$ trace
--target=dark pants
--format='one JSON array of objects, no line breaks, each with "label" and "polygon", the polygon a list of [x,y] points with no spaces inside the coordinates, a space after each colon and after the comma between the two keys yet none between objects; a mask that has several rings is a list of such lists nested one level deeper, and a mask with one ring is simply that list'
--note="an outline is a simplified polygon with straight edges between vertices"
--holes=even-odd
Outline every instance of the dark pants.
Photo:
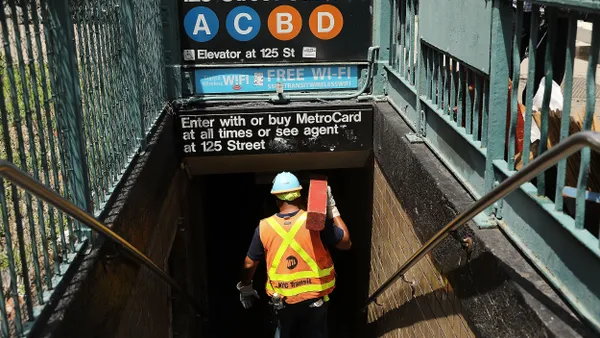
[{"label": "dark pants", "polygon": [[328,338],[327,321],[327,310],[329,302],[325,302],[319,307],[311,307],[317,300],[314,299],[290,305],[286,304],[285,308],[277,311],[276,315],[277,325],[277,331],[274,338]]}]

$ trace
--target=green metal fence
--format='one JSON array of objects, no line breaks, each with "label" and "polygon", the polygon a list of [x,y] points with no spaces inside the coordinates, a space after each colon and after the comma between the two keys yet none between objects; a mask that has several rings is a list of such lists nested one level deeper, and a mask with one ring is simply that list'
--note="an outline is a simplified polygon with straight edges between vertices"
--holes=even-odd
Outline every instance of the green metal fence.
[{"label": "green metal fence", "polygon": [[[167,100],[160,9],[160,0],[1,0],[0,23],[0,39],[2,43],[0,54],[0,157],[16,164],[34,177],[91,213],[99,214],[134,157],[144,147],[149,133],[163,111]],[[89,239],[89,231],[53,208],[6,182],[0,183],[0,215],[2,219],[0,242],[0,337],[25,336],[65,273],[67,268]]]},{"label": "green metal fence", "polygon": [[[425,143],[444,161],[475,199],[487,193],[502,180],[512,175],[523,165],[575,131],[574,124],[568,117],[574,112],[584,110],[581,116],[582,130],[591,130],[596,106],[596,77],[600,40],[600,1],[534,1],[530,14],[522,1],[498,0],[484,2],[432,0],[384,0],[375,2],[375,38],[381,47],[378,73],[388,81],[375,91],[387,94],[388,100],[414,130],[408,141]],[[528,183],[475,219],[480,227],[500,227],[561,292],[582,318],[600,331],[600,285],[596,282],[600,276],[599,205],[597,175],[589,175],[593,172],[600,172],[599,154],[592,154],[586,149]],[[551,88],[553,78],[561,85],[564,102],[561,117],[550,111],[551,90],[545,90],[541,106],[534,111],[533,104],[537,86],[545,75],[544,88]],[[594,25],[588,60],[575,59],[577,20],[586,20]],[[584,90],[579,84],[586,82],[584,104],[574,99],[574,91]],[[568,187],[569,172],[578,171],[577,180]],[[560,131],[551,136],[552,124],[559,124]],[[532,140],[532,131],[538,127],[540,136]],[[581,67],[587,69],[582,76]]]}]

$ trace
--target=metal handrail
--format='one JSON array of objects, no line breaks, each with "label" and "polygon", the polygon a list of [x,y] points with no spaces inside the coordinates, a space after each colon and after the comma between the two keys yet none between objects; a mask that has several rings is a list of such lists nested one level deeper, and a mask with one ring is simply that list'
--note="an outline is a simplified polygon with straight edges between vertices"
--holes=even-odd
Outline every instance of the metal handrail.
[{"label": "metal handrail", "polygon": [[535,177],[541,172],[554,165],[561,160],[575,153],[585,147],[589,147],[595,151],[600,153],[600,133],[591,131],[584,131],[575,134],[569,137],[540,156],[535,159],[516,173],[505,180],[495,188],[475,202],[466,210],[457,216],[449,223],[437,233],[418,250],[387,280],[366,300],[363,311],[367,309],[368,305],[373,302],[396,281],[400,278],[404,276],[407,271],[445,239],[450,233],[458,228],[493,204]]},{"label": "metal handrail", "polygon": [[197,315],[204,315],[198,302],[180,287],[178,283],[165,272],[150,259],[136,248],[105,225],[83,210],[61,196],[6,160],[0,160],[0,176],[8,180],[52,205],[66,214],[105,236],[117,244],[121,245],[124,250],[138,263],[147,267],[186,299],[193,308]]}]

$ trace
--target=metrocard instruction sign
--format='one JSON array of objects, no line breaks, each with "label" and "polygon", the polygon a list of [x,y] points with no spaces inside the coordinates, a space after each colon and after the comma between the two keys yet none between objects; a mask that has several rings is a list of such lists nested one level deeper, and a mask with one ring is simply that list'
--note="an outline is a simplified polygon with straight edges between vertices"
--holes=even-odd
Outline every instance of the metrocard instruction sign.
[{"label": "metrocard instruction sign", "polygon": [[372,107],[358,106],[353,108],[314,110],[304,110],[281,112],[245,112],[239,111],[223,113],[207,114],[205,112],[187,113],[182,112],[178,114],[175,132],[180,154],[185,157],[290,153],[356,151],[371,149],[373,111]]},{"label": "metrocard instruction sign", "polygon": [[332,62],[365,61],[367,57],[367,51],[371,43],[371,0],[340,0],[336,1],[308,0],[181,0],[180,19],[182,34],[182,53],[185,64],[269,63]]}]

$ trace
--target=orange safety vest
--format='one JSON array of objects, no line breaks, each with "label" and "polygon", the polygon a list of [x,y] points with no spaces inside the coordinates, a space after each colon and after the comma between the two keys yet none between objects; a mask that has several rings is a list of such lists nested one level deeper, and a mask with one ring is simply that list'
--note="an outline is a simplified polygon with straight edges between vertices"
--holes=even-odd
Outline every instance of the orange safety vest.
[{"label": "orange safety vest", "polygon": [[260,238],[266,253],[267,275],[266,292],[271,297],[275,292],[281,295],[286,303],[292,304],[311,299],[323,297],[327,300],[329,295],[335,287],[335,274],[333,262],[329,252],[322,243],[319,232],[311,231],[305,227],[307,213],[301,210],[293,217],[286,219],[273,216],[261,221],[259,227]]}]

